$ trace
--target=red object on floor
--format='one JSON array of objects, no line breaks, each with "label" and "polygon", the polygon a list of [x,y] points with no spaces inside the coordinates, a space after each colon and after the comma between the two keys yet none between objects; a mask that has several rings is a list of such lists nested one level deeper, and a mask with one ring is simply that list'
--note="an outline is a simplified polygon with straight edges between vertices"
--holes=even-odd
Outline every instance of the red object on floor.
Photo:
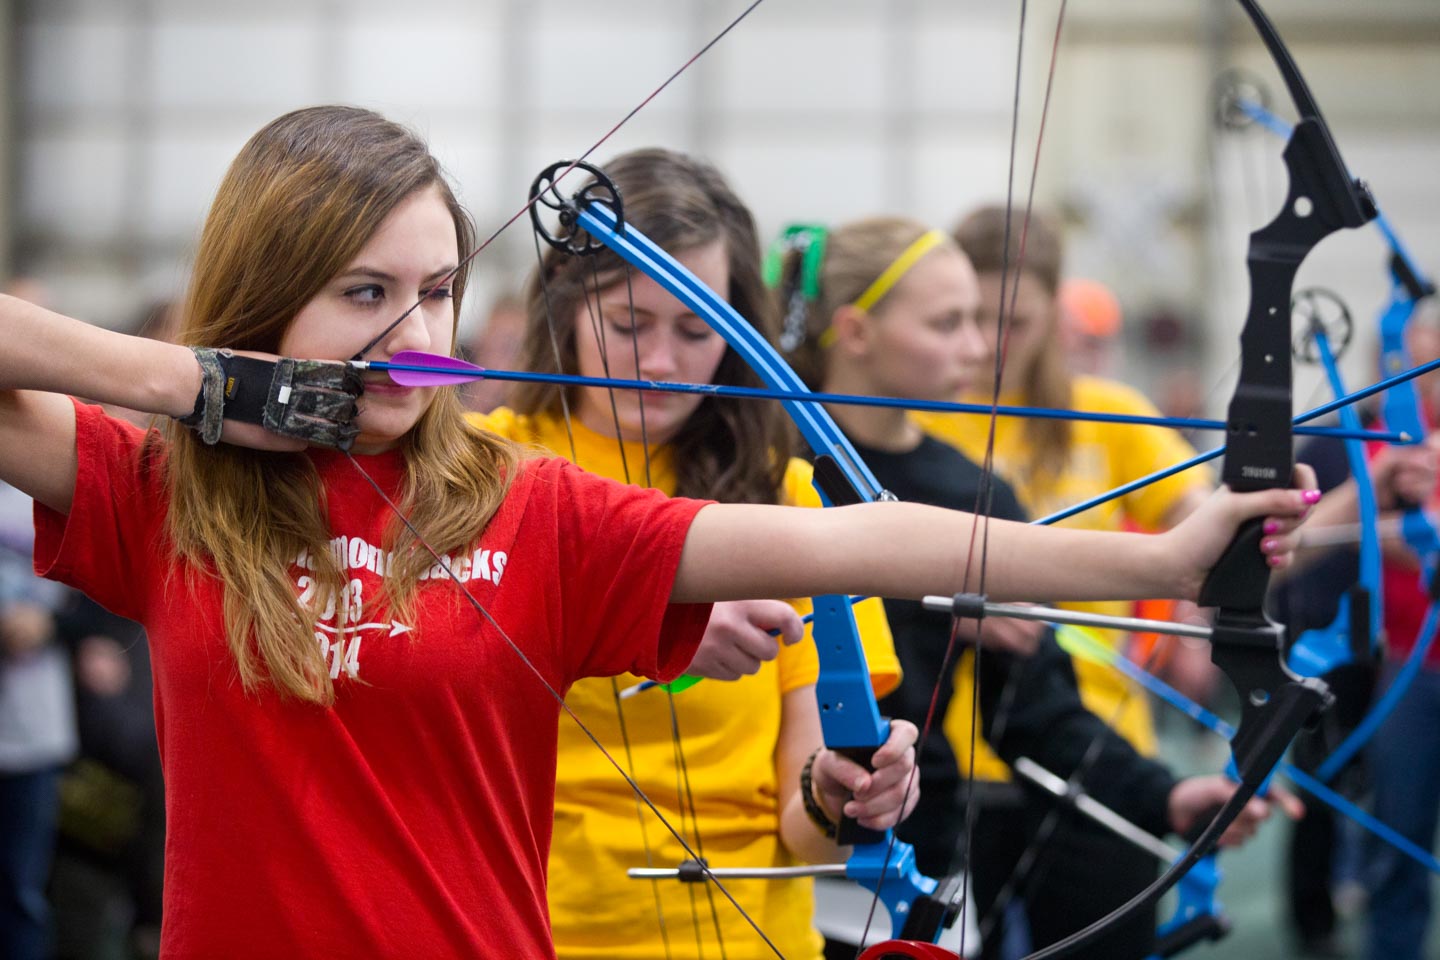
[{"label": "red object on floor", "polygon": [[891,940],[873,945],[861,954],[859,960],[901,960],[906,957],[915,960],[960,960],[958,954],[934,944],[922,942],[895,940]]}]

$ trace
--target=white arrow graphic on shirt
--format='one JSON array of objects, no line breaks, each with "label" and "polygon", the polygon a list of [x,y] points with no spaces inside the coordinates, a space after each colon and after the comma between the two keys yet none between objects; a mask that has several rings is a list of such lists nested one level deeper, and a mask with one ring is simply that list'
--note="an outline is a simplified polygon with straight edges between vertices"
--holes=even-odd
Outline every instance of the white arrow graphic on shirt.
[{"label": "white arrow graphic on shirt", "polygon": [[[388,630],[388,636],[393,637],[403,633],[410,632],[413,628],[397,621],[387,623],[373,622],[356,625],[349,625],[344,629],[347,633],[373,629]],[[317,623],[315,628],[330,633],[339,633],[340,629],[330,625]]]}]

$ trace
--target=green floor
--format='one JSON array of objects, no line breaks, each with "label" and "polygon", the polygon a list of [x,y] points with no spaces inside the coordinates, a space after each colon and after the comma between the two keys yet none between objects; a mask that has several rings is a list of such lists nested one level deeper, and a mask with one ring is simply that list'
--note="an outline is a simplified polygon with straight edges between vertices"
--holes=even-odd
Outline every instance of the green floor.
[{"label": "green floor", "polygon": [[[1245,849],[1223,853],[1220,862],[1224,874],[1219,897],[1232,922],[1232,932],[1218,943],[1198,946],[1181,955],[1188,960],[1262,960],[1297,957],[1285,903],[1284,876],[1286,849],[1291,834],[1287,824],[1272,820]],[[1198,738],[1179,722],[1167,722],[1161,726],[1162,755],[1168,763],[1181,772],[1213,772],[1221,768],[1223,759],[1218,740]],[[1348,956],[1363,960],[1363,905],[1356,904],[1355,914],[1347,919],[1341,936]],[[1427,957],[1440,958],[1440,930],[1432,928]],[[1440,884],[1431,900],[1436,917],[1440,919]],[[1167,901],[1163,915],[1167,915],[1174,907]]]}]

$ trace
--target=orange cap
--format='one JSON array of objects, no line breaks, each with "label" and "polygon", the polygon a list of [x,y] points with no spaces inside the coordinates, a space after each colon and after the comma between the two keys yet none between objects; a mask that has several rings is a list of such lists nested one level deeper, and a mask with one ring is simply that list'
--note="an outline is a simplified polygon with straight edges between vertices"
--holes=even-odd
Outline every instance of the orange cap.
[{"label": "orange cap", "polygon": [[1074,327],[1087,335],[1099,338],[1110,338],[1118,333],[1121,325],[1122,313],[1119,301],[1107,287],[1097,281],[1075,278],[1062,282],[1058,295],[1059,304],[1063,314]]}]

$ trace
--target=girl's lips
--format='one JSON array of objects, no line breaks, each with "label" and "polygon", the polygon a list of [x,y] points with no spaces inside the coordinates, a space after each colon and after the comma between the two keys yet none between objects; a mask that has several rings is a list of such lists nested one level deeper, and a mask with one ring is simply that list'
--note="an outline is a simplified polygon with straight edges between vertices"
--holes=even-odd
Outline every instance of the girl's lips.
[{"label": "girl's lips", "polygon": [[415,388],[395,384],[387,378],[386,380],[365,381],[365,393],[376,395],[403,395]]}]

